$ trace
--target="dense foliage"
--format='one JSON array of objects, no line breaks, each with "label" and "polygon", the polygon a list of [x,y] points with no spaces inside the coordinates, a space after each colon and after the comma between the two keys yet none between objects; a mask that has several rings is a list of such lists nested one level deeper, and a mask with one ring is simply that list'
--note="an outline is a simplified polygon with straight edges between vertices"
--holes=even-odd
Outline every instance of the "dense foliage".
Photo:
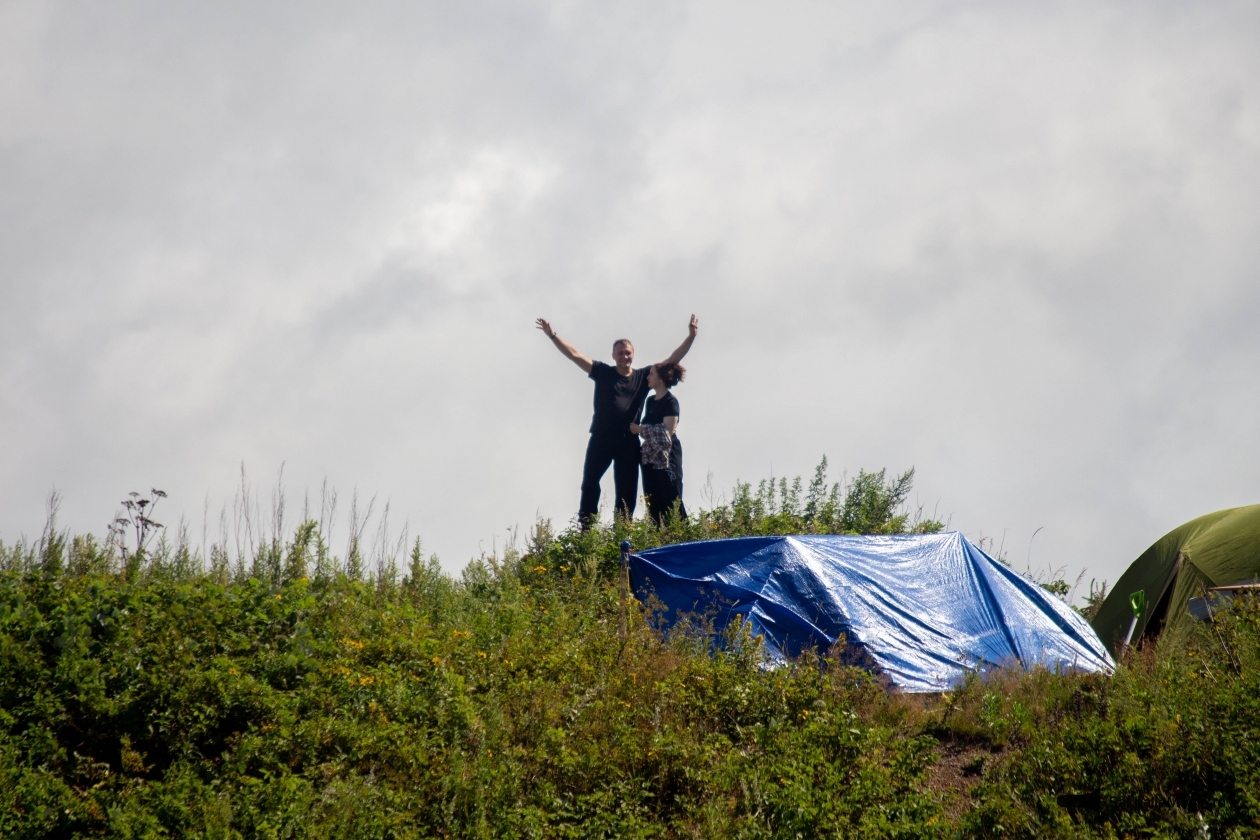
[{"label": "dense foliage", "polygon": [[1260,836],[1260,608],[1246,599],[1178,651],[1141,650],[1111,678],[1036,673],[973,681],[948,696],[920,698],[888,694],[866,674],[810,655],[781,669],[763,669],[755,640],[734,635],[716,649],[700,627],[663,636],[644,609],[632,604],[624,636],[616,577],[618,543],[628,535],[639,547],[682,539],[757,533],[938,529],[901,512],[910,478],[863,473],[840,492],[821,478],[803,495],[797,482],[738,488],[731,503],[659,530],[639,522],[555,533],[542,521],[525,545],[474,561],[454,580],[414,546],[405,575],[394,576],[392,557],[362,580],[362,564],[331,558],[317,523],[303,523],[287,541],[261,540],[249,561],[206,563],[182,544],[144,549],[149,533],[136,522],[133,543],[67,537],[51,527],[38,544],[0,547],[0,837],[927,837]]}]

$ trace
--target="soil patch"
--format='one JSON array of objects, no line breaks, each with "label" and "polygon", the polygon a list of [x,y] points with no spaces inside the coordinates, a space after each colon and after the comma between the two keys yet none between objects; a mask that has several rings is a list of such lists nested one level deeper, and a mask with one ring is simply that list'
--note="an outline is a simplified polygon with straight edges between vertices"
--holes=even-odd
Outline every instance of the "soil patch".
[{"label": "soil patch", "polygon": [[993,765],[1001,753],[995,753],[988,746],[962,742],[943,742],[940,747],[940,756],[929,772],[927,784],[932,791],[941,795],[944,812],[951,820],[957,818],[973,804],[972,788],[981,781],[984,771]]}]

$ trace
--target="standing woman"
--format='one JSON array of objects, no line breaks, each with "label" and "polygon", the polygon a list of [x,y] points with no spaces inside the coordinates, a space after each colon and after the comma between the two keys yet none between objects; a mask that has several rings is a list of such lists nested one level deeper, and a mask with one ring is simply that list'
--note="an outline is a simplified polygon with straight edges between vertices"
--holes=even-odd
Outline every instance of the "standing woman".
[{"label": "standing woman", "polygon": [[642,436],[641,459],[644,492],[650,516],[659,527],[677,500],[679,517],[687,516],[682,500],[683,485],[682,448],[677,433],[679,414],[679,403],[669,388],[683,380],[686,370],[678,363],[660,363],[649,370],[647,384],[655,393],[647,399],[642,424],[631,424],[631,432]]}]

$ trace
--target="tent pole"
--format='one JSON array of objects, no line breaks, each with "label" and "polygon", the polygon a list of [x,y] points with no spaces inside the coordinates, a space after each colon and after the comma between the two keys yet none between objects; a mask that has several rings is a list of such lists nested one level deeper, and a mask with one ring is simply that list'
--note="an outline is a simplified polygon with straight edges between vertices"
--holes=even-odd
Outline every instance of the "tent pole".
[{"label": "tent pole", "polygon": [[1145,597],[1144,590],[1140,590],[1130,595],[1130,604],[1133,611],[1133,616],[1129,625],[1124,642],[1121,647],[1121,655],[1125,651],[1131,642],[1139,618],[1144,607]]}]

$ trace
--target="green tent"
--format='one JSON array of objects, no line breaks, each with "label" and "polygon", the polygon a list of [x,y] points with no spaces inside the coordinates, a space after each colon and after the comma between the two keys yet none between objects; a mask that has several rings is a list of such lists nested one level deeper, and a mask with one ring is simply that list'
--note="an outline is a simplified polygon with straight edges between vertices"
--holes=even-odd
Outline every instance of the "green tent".
[{"label": "green tent", "polygon": [[1210,588],[1253,581],[1260,577],[1260,504],[1217,511],[1195,519],[1168,533],[1144,552],[1119,579],[1091,622],[1100,639],[1117,656],[1134,613],[1130,603],[1131,594],[1144,591],[1144,603],[1137,621],[1132,644],[1144,637],[1151,638],[1163,631],[1183,628],[1193,620],[1188,605],[1191,599],[1202,598]]}]

